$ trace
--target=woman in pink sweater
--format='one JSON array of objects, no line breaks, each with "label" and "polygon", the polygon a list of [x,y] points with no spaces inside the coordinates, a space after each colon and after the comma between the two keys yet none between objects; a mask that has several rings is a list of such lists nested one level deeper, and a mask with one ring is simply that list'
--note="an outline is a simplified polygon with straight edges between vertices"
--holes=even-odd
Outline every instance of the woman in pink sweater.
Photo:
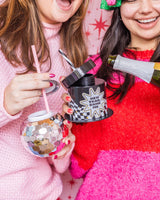
[{"label": "woman in pink sweater", "polygon": [[[55,80],[59,80],[59,77],[68,75],[71,71],[69,64],[62,61],[62,58],[57,49],[62,48],[76,67],[82,65],[87,56],[87,52],[82,35],[82,21],[84,17],[88,2],[88,0],[44,0],[13,0],[11,1],[5,1],[0,7],[0,100],[0,151],[1,155],[0,160],[0,200],[56,200],[60,195],[62,191],[62,184],[59,173],[63,173],[68,167],[70,159],[70,155],[74,146],[75,137],[71,134],[68,136],[64,149],[50,159],[37,157],[31,154],[25,150],[20,140],[21,128],[22,123],[27,117],[31,113],[45,109],[43,98],[40,98],[42,88],[48,88],[53,84],[45,80],[51,80],[55,75]],[[56,113],[61,111],[62,102],[60,96],[64,89],[61,87],[57,92],[48,96],[48,100],[51,110]],[[36,73],[35,65],[33,59],[31,49],[31,45],[35,45],[41,69],[41,74]]]},{"label": "woman in pink sweater", "polygon": [[[160,130],[159,126],[160,106],[160,88],[150,83],[148,84],[141,79],[129,74],[114,70],[112,65],[109,65],[107,61],[109,55],[115,55],[119,54],[130,59],[160,62],[160,0],[121,0],[114,1],[106,0],[102,0],[102,6],[107,9],[114,9],[111,25],[107,31],[102,42],[100,54],[91,58],[95,61],[96,67],[90,73],[96,74],[97,77],[102,78],[107,82],[106,93],[108,97],[108,107],[113,109],[114,113],[111,117],[101,121],[79,124],[73,124],[72,132],[76,137],[75,147],[71,159],[71,165],[70,170],[74,178],[85,178],[77,196],[76,200],[156,200],[160,200]],[[63,107],[67,112],[68,107]]]}]

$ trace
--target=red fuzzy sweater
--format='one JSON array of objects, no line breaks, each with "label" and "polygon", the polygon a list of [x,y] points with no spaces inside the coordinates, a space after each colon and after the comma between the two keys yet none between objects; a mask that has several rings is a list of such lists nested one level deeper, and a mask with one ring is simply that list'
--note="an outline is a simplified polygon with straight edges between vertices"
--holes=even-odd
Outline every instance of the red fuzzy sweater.
[{"label": "red fuzzy sweater", "polygon": [[[148,84],[138,78],[136,83],[129,91],[121,103],[116,104],[116,100],[108,100],[108,107],[112,109],[114,113],[110,118],[100,121],[81,124],[74,124],[72,131],[76,136],[76,143],[72,158],[71,171],[72,175],[76,178],[84,177],[84,182],[77,197],[77,200],[103,200],[107,199],[118,200],[133,200],[160,199],[160,131],[159,127],[160,115],[160,89],[152,84]],[[137,60],[142,60],[149,61],[154,51],[133,51]],[[111,91],[107,90],[107,96],[111,94]],[[100,65],[101,60],[97,61],[97,66]],[[127,54],[123,56],[130,57]]]}]

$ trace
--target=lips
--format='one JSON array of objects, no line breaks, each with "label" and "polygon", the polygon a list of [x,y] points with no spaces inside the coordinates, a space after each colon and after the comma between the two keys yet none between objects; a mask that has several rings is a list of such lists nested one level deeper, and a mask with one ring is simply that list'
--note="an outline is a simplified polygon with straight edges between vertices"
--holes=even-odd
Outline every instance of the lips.
[{"label": "lips", "polygon": [[57,4],[62,10],[66,10],[70,8],[72,3],[72,0],[56,0]]}]

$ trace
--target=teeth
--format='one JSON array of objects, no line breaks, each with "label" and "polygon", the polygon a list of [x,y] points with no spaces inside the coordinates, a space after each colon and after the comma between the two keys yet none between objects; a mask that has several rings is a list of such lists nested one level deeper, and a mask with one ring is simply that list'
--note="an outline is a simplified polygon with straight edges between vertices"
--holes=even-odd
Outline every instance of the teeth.
[{"label": "teeth", "polygon": [[140,20],[138,20],[138,22],[143,23],[147,23],[152,22],[156,20],[156,18],[151,18],[153,19]]}]

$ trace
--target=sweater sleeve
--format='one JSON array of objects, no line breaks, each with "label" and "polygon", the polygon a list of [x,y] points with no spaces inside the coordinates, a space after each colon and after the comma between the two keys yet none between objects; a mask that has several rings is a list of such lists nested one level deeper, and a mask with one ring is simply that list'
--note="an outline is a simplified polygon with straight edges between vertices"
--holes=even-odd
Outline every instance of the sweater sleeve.
[{"label": "sweater sleeve", "polygon": [[98,154],[100,150],[101,136],[102,131],[101,130],[101,121],[96,121],[98,122],[92,122],[80,124],[73,124],[72,131],[73,133],[76,137],[75,147],[73,151],[73,154],[71,158],[70,172],[74,178],[79,178],[83,177],[88,170],[92,167],[97,158]]},{"label": "sweater sleeve", "polygon": [[4,107],[4,89],[5,88],[1,89],[0,94],[0,127],[2,127],[11,121],[16,119],[20,117],[22,113],[22,112],[19,113],[13,116],[9,115],[6,111]]}]

